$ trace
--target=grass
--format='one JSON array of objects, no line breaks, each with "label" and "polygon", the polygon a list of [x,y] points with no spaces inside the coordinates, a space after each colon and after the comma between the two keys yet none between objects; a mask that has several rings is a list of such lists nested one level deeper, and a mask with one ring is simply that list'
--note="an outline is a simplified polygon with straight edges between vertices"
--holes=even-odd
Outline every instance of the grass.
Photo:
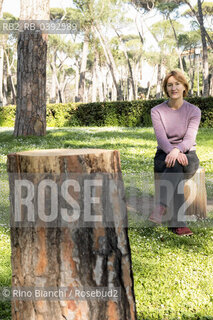
[{"label": "grass", "polygon": [[[129,230],[129,237],[131,246],[138,320],[175,320],[179,319],[194,320],[213,319],[213,228],[202,221],[199,225],[193,224],[194,236],[189,238],[181,238],[169,232],[166,227],[161,226],[157,228],[144,227],[139,224],[137,228],[133,223]],[[156,141],[152,128],[89,127],[85,128],[50,129],[45,137],[27,137],[13,138],[11,129],[1,128],[0,133],[0,252],[0,286],[9,286],[11,277],[10,256],[10,243],[8,223],[9,219],[8,180],[6,173],[6,154],[24,150],[58,148],[95,148],[116,149],[120,151],[122,169],[127,196],[131,189],[131,181],[134,180],[134,187],[138,194],[142,195],[147,194],[151,199],[154,193],[153,182],[153,157],[155,153]],[[197,152],[201,166],[205,167],[208,199],[213,199],[213,180],[212,176],[213,170],[212,160],[213,152],[213,129],[201,128],[197,138]],[[10,319],[10,303],[0,302],[0,319]],[[212,221],[212,212],[210,212],[208,222]],[[130,222],[133,212],[129,211]]]}]

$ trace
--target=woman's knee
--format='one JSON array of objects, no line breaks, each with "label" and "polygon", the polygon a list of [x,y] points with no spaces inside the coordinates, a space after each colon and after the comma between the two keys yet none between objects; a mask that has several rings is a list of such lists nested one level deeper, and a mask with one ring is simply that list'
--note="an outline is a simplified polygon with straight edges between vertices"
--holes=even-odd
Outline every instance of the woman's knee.
[{"label": "woman's knee", "polygon": [[183,167],[176,159],[174,166],[167,169],[170,169],[171,172],[183,172]]},{"label": "woman's knee", "polygon": [[186,154],[188,161],[188,165],[184,167],[184,172],[187,173],[192,174],[196,172],[199,167],[199,160],[195,152],[190,152],[188,155]]}]

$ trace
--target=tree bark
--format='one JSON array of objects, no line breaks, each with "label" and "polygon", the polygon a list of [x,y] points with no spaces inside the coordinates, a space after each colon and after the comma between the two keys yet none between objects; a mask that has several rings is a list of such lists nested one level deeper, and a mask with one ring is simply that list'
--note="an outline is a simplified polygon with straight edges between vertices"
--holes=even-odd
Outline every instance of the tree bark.
[{"label": "tree bark", "polygon": [[[97,100],[97,70],[98,66],[97,65],[98,61],[97,60],[97,56],[95,52],[94,63],[92,70],[92,102],[96,102]],[[101,79],[98,80],[101,81]],[[95,51],[95,48],[94,49]]]},{"label": "tree bark", "polygon": [[158,70],[158,66],[157,63],[154,67],[151,80],[149,82],[148,89],[146,97],[146,100],[149,100],[150,93],[154,77],[156,69],[157,70]]},{"label": "tree bark", "polygon": [[[120,162],[119,151],[96,149],[56,149],[54,150],[39,150],[22,152],[8,155],[8,167],[10,186],[11,214],[12,286],[21,288],[30,287],[54,288],[67,287],[71,289],[78,288],[120,288],[121,299],[117,301],[110,299],[90,299],[80,300],[73,298],[62,301],[56,300],[12,300],[12,320],[26,320],[32,319],[39,320],[73,320],[95,320],[99,319],[110,320],[136,320],[135,300],[134,296],[130,249],[127,231],[127,216]],[[14,190],[15,180],[21,182],[30,180],[37,191],[41,182],[51,180],[57,184],[57,190],[61,189],[64,182],[70,181],[71,177],[78,183],[78,187],[67,188],[67,192],[80,206],[78,219],[63,224],[59,215],[62,207],[69,208],[68,203],[60,198],[61,194],[53,193],[52,197],[45,189],[44,208],[49,208],[47,202],[49,198],[58,199],[57,217],[55,225],[49,225],[37,218],[33,225],[28,226],[26,208],[22,205],[20,223],[17,227],[15,215],[20,203]],[[43,201],[35,191],[33,202],[35,216],[40,215],[42,210],[39,206]],[[98,221],[88,223],[85,218],[85,210],[89,205],[91,209],[91,217],[99,217]],[[93,187],[88,191],[85,186],[88,180],[92,182],[102,182],[102,187]],[[93,198],[100,201],[85,203],[85,194],[92,194]],[[50,211],[57,206],[55,202]],[[113,181],[112,188],[108,188]],[[70,213],[69,217],[74,217]]]},{"label": "tree bark", "polygon": [[116,88],[117,98],[116,100],[123,100],[122,93],[119,86],[117,78],[118,73],[114,59],[111,51],[108,45],[107,40],[104,36],[101,30],[101,27],[97,25],[97,22],[96,25],[94,28],[99,39],[102,47],[103,48],[107,63],[112,77],[115,88]]},{"label": "tree bark", "polygon": [[99,54],[97,50],[96,50],[95,54],[96,64],[96,75],[98,79],[98,84],[97,82],[98,88],[98,93],[99,101],[102,102],[104,101],[104,96],[103,89],[104,83],[103,85],[104,79],[102,76],[102,72],[101,68],[99,64],[100,63]]},{"label": "tree bark", "polygon": [[12,102],[15,106],[16,102],[16,89],[13,81],[11,67],[9,60],[9,58],[7,54],[6,50],[4,51],[6,58],[7,66],[8,70],[8,74],[10,81],[11,88],[12,94]]},{"label": "tree bark", "polygon": [[[3,66],[4,62],[3,64],[4,58],[4,50],[3,43],[1,42],[4,42],[4,35],[1,35],[2,39],[0,40],[2,40],[0,43],[0,106],[4,105],[3,104]],[[1,20],[3,16],[2,12],[3,0],[0,0],[0,16]]]},{"label": "tree bark", "polygon": [[193,95],[194,86],[195,72],[195,66],[194,68],[196,60],[195,50],[194,48],[193,60],[192,62],[191,55],[192,51],[190,47],[189,61],[190,67],[189,73],[191,86],[190,84],[190,94]]},{"label": "tree bark", "polygon": [[87,63],[87,59],[89,51],[89,38],[90,30],[86,30],[88,31],[85,31],[84,41],[83,45],[82,56],[80,72],[79,83],[78,87],[79,87],[78,93],[78,97],[75,98],[75,101],[78,102],[85,102],[85,79]]},{"label": "tree bark", "polygon": [[160,62],[157,66],[157,84],[156,93],[156,97],[157,99],[161,98],[162,89],[161,86],[162,79],[161,76],[161,64]]},{"label": "tree bark", "polygon": [[203,96],[206,97],[209,95],[209,84],[208,80],[209,74],[208,59],[208,55],[207,46],[206,37],[203,18],[202,7],[201,0],[198,0],[198,11],[199,19],[201,34],[202,45],[203,51],[202,55],[203,67]]},{"label": "tree bark", "polygon": [[56,53],[54,50],[53,54],[52,61],[50,64],[50,67],[52,72],[51,81],[51,86],[50,97],[50,101],[51,103],[55,103],[56,101],[56,92],[57,78],[56,61]]},{"label": "tree bark", "polygon": [[3,65],[3,106],[7,105],[8,99],[8,85],[7,81],[8,75],[7,65],[5,62]]},{"label": "tree bark", "polygon": [[213,72],[210,76],[210,86],[209,95],[213,97]]},{"label": "tree bark", "polygon": [[3,104],[3,73],[4,57],[4,51],[3,46],[4,45],[0,44],[0,106],[4,105]]},{"label": "tree bark", "polygon": [[[19,33],[18,44],[17,80],[17,107],[14,132],[14,136],[26,135],[36,135],[40,136],[46,134],[46,71],[47,49],[47,35],[42,33],[41,31],[34,31],[22,30],[24,31]],[[43,0],[21,0],[20,20],[36,20],[49,19],[49,0],[41,1]]]}]

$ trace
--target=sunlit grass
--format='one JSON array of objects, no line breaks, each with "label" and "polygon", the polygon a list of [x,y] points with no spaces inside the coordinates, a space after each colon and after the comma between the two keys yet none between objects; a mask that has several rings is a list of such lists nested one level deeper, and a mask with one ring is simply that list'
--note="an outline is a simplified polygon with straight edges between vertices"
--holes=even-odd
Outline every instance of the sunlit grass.
[{"label": "sunlit grass", "polygon": [[[169,232],[166,227],[152,228],[130,227],[129,234],[132,253],[133,267],[138,316],[139,320],[147,320],[156,319],[161,320],[194,319],[213,319],[213,229],[201,223],[199,227],[193,226],[194,236],[190,238],[181,238]],[[134,180],[134,187],[139,195],[144,194],[144,189],[151,198],[154,192],[153,183],[153,159],[156,148],[155,136],[152,128],[92,127],[50,129],[45,137],[27,137],[13,138],[12,129],[0,130],[0,222],[1,226],[0,231],[0,286],[9,285],[11,276],[10,257],[10,248],[8,228],[9,222],[9,193],[8,180],[6,172],[6,164],[7,154],[19,151],[37,149],[66,148],[94,148],[115,149],[120,150],[121,164],[127,195],[129,191],[131,179]],[[200,160],[200,165],[206,169],[206,183],[209,200],[213,199],[213,167],[212,163],[213,153],[213,129],[207,129],[201,128],[197,138],[197,153]],[[4,305],[0,303],[0,319],[10,319],[8,304]]]}]

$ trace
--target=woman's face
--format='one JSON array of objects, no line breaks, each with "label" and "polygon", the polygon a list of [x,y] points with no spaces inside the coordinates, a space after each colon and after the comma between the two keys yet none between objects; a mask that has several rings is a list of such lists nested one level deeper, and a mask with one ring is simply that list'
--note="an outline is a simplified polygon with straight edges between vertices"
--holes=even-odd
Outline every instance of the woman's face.
[{"label": "woman's face", "polygon": [[175,77],[172,76],[168,79],[167,84],[167,92],[169,97],[173,99],[183,98],[183,93],[185,89],[184,85],[175,78]]}]

